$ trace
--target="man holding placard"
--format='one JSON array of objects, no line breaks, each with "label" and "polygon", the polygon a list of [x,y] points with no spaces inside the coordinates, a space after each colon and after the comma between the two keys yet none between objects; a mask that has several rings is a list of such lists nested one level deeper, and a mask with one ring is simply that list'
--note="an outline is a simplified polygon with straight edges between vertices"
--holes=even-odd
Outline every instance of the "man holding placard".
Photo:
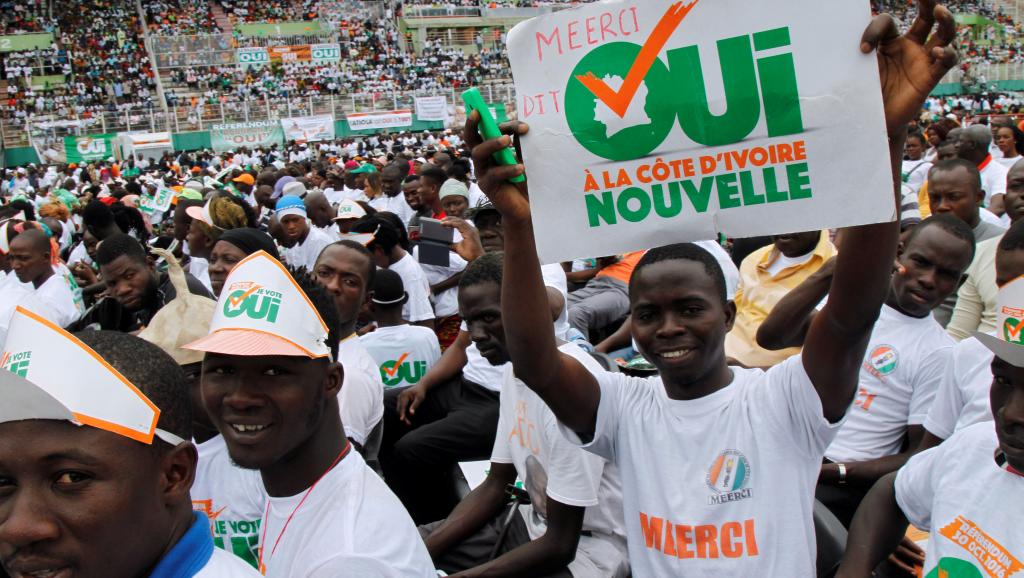
[{"label": "man holding placard", "polygon": [[[890,173],[878,166],[862,167],[885,176],[886,202],[855,217],[844,215],[864,223],[881,214],[890,222],[853,227],[845,231],[828,302],[811,325],[803,352],[765,372],[727,366],[723,341],[735,318],[735,306],[727,300],[722,270],[708,252],[688,243],[653,248],[637,263],[629,287],[633,339],[661,376],[647,380],[611,373],[591,375],[580,363],[559,352],[553,332],[545,328],[545,299],[527,185],[505,181],[526,173],[522,165],[495,165],[492,155],[513,143],[509,135],[483,142],[477,132],[479,113],[472,113],[465,129],[481,187],[502,213],[505,224],[505,269],[502,305],[508,349],[518,377],[544,400],[559,420],[566,438],[615,463],[622,473],[624,510],[630,561],[636,576],[815,576],[813,495],[823,456],[855,394],[859,369],[872,328],[887,294],[898,238],[899,174],[907,123],[914,118],[930,91],[957,59],[949,45],[956,32],[951,13],[931,0],[919,0],[919,16],[903,37],[890,16],[876,17],[859,40],[862,54],[877,49],[889,149]],[[629,74],[613,90],[592,75],[584,84],[619,117],[630,116],[629,101],[681,19],[697,9],[672,4],[637,55]],[[651,226],[631,236],[608,240],[594,250],[608,254],[641,247],[627,246],[641,238],[663,239],[670,234]],[[561,258],[566,247],[540,246],[546,259]],[[526,135],[523,124],[504,126],[506,134]],[[858,98],[869,99],[874,90],[851,86]],[[539,192],[558,186],[558,182],[532,182]],[[548,148],[564,143],[542,131]],[[824,215],[821,222],[803,222],[804,228],[830,225]],[[777,121],[793,111],[784,107],[773,111]],[[878,118],[855,119],[873,126]],[[563,18],[583,17],[583,10]],[[562,154],[548,154],[562,162]]]}]

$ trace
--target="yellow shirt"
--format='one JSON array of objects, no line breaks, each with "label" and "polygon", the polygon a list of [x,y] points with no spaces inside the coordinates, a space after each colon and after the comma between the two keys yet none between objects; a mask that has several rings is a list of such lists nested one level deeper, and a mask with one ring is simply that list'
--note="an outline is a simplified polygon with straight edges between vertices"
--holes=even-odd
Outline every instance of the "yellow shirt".
[{"label": "yellow shirt", "polygon": [[928,193],[928,184],[926,180],[925,182],[919,190],[918,193],[918,200],[920,213],[922,219],[926,219],[931,215],[930,206],[930,199]]},{"label": "yellow shirt", "polygon": [[772,244],[751,253],[740,265],[740,282],[734,299],[737,309],[737,315],[732,331],[727,334],[725,344],[726,355],[735,359],[747,366],[756,367],[772,366],[799,352],[800,348],[792,348],[776,351],[769,351],[759,346],[755,340],[758,328],[777,303],[792,289],[801,283],[820,268],[825,262],[836,254],[836,249],[831,242],[827,230],[822,233],[809,261],[783,269],[772,276],[767,269],[781,256]]}]

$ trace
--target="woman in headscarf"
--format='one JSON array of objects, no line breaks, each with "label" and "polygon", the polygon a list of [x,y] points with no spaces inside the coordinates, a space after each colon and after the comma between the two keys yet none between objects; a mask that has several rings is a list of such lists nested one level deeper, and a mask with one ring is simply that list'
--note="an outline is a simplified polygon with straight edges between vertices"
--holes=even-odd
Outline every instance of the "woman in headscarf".
[{"label": "woman in headscarf", "polygon": [[248,256],[261,250],[266,252],[276,259],[280,259],[277,247],[273,239],[266,233],[254,228],[239,228],[225,231],[221,234],[211,250],[209,260],[209,276],[214,295],[219,297],[225,281],[229,273],[237,264]]}]

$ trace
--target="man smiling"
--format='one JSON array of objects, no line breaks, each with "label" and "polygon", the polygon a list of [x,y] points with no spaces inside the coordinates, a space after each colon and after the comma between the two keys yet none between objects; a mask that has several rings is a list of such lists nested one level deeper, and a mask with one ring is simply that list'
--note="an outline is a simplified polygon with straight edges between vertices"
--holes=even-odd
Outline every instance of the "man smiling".
[{"label": "man smiling", "polygon": [[[590,374],[578,361],[558,351],[553,331],[546,329],[545,295],[533,232],[527,184],[507,181],[525,173],[523,165],[496,165],[491,156],[514,143],[509,136],[480,142],[477,111],[470,114],[465,131],[481,188],[502,212],[505,223],[505,262],[502,309],[508,348],[517,377],[541,397],[561,423],[566,438],[618,465],[622,477],[624,516],[632,572],[637,576],[804,577],[816,575],[812,513],[814,487],[824,454],[857,391],[858,370],[875,320],[887,295],[899,234],[899,222],[854,227],[843,232],[851,250],[840,252],[828,303],[811,324],[802,356],[793,357],[766,372],[729,367],[726,362],[723,339],[734,323],[735,305],[727,300],[722,268],[708,252],[690,243],[650,249],[636,265],[628,286],[633,338],[660,375],[646,380],[615,373]],[[893,208],[899,206],[901,182],[898,178],[907,123],[916,116],[930,91],[957,59],[949,44],[956,35],[952,14],[932,1],[921,0],[917,19],[906,35],[900,36],[895,20],[885,14],[873,20],[862,37],[861,52],[877,48],[893,178]],[[525,125],[505,125],[507,133],[526,134]],[[937,19],[937,34],[927,39]]]},{"label": "man smiling", "polygon": [[259,470],[269,498],[261,524],[259,567],[268,576],[432,576],[432,565],[406,511],[345,437],[337,400],[344,378],[342,366],[337,363],[339,318],[334,299],[309,276],[292,274],[266,253],[258,252],[241,261],[226,279],[208,336],[186,347],[206,352],[201,386],[205,405],[213,422],[224,437],[230,459],[241,467]]},{"label": "man smiling", "polygon": [[94,578],[144,576],[153,577],[245,578],[259,575],[238,559],[214,547],[206,517],[192,512],[189,493],[196,467],[196,448],[186,440],[191,436],[191,410],[183,372],[161,349],[133,336],[111,332],[85,332],[73,336],[25,309],[17,310],[2,354],[0,424],[0,566],[14,578]]},{"label": "man smiling", "polygon": [[904,534],[908,521],[930,533],[922,575],[958,577],[1011,576],[1019,573],[1024,555],[1024,527],[1020,523],[1024,492],[1024,346],[1018,329],[1024,322],[1020,314],[1024,302],[1024,280],[1018,278],[999,289],[999,335],[974,334],[992,352],[990,400],[994,422],[981,422],[958,431],[947,441],[914,457],[899,471],[882,478],[870,491],[856,515],[850,533],[847,552],[836,578],[867,578],[878,563],[892,552]]}]

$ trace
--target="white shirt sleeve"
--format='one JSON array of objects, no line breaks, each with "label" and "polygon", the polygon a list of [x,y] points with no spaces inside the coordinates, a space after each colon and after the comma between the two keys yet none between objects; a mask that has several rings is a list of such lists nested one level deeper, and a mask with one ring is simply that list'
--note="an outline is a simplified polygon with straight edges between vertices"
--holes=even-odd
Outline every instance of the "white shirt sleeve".
[{"label": "white shirt sleeve", "polygon": [[[434,319],[435,315],[429,299],[430,291],[425,277],[421,272],[418,283],[410,283],[405,289],[409,297],[407,302],[402,311],[407,314],[407,321],[413,323],[430,319]],[[414,266],[419,267],[418,262]]]},{"label": "white shirt sleeve", "polygon": [[371,557],[351,554],[339,554],[324,561],[309,571],[305,578],[336,578],[342,576],[357,576],[361,578],[401,578],[401,574],[384,562]]},{"label": "white shirt sleeve", "polygon": [[759,411],[782,432],[788,434],[795,447],[806,456],[820,459],[838,431],[843,420],[831,425],[825,417],[821,400],[804,367],[801,355],[795,355],[768,370],[763,381],[751,393],[758,400],[756,407],[763,408]]},{"label": "white shirt sleeve", "polygon": [[939,438],[948,439],[954,432],[957,421],[965,405],[961,390],[957,385],[958,377],[952,367],[942,375],[931,406],[923,423],[926,430]]},{"label": "white shirt sleeve", "polygon": [[589,442],[583,442],[575,432],[562,423],[558,423],[560,430],[569,442],[614,463],[616,459],[617,443],[621,415],[628,396],[644,387],[661,387],[660,383],[652,384],[638,378],[631,378],[620,373],[602,372],[594,375],[600,388],[600,395],[593,437]]},{"label": "white shirt sleeve", "polygon": [[605,462],[598,456],[582,450],[567,440],[559,431],[558,422],[549,411],[550,420],[544,426],[547,431],[545,436],[548,442],[547,484],[546,493],[548,497],[560,503],[577,507],[589,507],[598,505],[598,490],[600,486]]},{"label": "white shirt sleeve", "polygon": [[931,527],[932,506],[935,494],[935,484],[940,477],[937,468],[947,445],[943,444],[915,455],[898,471],[895,481],[895,495],[897,503],[910,523],[920,529],[928,531]]},{"label": "white shirt sleeve", "polygon": [[953,347],[951,345],[934,350],[927,355],[915,374],[908,416],[908,425],[920,425],[924,423],[944,377],[950,373],[950,369]]}]

